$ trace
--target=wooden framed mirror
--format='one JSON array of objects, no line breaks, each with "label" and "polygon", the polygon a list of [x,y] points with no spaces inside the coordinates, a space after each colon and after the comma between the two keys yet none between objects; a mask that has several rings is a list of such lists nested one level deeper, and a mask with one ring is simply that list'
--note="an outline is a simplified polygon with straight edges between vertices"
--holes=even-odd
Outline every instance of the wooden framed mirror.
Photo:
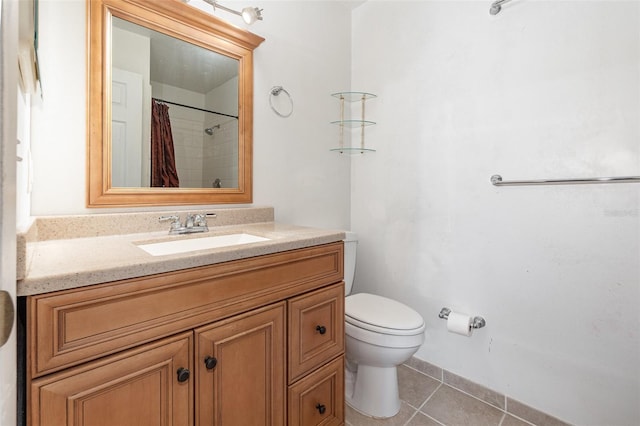
[{"label": "wooden framed mirror", "polygon": [[[88,88],[87,207],[98,207],[244,203],[252,203],[253,56],[253,51],[264,39],[177,0],[88,0]],[[158,116],[167,111],[170,118],[160,125]],[[169,143],[162,141],[169,127]]]}]

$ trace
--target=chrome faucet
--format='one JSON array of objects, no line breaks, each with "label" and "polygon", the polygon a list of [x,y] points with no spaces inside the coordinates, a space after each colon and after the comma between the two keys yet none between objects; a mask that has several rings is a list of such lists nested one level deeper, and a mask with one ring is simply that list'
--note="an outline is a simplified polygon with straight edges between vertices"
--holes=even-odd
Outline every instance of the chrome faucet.
[{"label": "chrome faucet", "polygon": [[187,213],[183,224],[177,215],[163,216],[159,218],[159,222],[171,221],[169,232],[170,235],[179,234],[186,234],[204,232],[208,232],[208,226],[206,220],[207,217],[216,217],[216,213],[196,214]]}]

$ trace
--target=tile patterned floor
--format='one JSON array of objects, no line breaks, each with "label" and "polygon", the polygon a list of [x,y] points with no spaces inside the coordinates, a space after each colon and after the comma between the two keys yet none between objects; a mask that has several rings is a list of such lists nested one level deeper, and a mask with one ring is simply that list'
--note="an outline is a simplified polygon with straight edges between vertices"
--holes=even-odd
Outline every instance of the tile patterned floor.
[{"label": "tile patterned floor", "polygon": [[[398,369],[398,377],[401,406],[400,412],[394,417],[387,419],[375,419],[362,415],[347,405],[346,410],[346,426],[353,426],[457,426],[530,426],[534,424],[514,416],[504,410],[504,400],[482,394],[480,399],[456,388],[465,389],[464,380],[456,376],[451,380],[440,381],[406,365],[401,365]],[[567,424],[556,419],[546,416],[537,426],[558,426]],[[460,382],[462,386],[456,386],[456,382]]]}]

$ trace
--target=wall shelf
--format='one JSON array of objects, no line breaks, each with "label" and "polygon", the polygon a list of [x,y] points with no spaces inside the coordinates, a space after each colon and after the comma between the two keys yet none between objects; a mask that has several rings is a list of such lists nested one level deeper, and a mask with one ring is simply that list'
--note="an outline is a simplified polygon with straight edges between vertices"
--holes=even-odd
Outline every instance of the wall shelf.
[{"label": "wall shelf", "polygon": [[376,152],[374,151],[376,150],[367,148],[349,147],[345,147],[341,148],[333,148],[329,151],[341,153],[339,154],[355,155]]},{"label": "wall shelf", "polygon": [[375,125],[376,123],[372,121],[362,120],[340,120],[336,121],[332,121],[331,124],[345,126],[343,127],[357,128],[362,126],[366,126]]},{"label": "wall shelf", "polygon": [[332,96],[340,99],[343,98],[348,102],[357,102],[363,100],[371,99],[377,97],[377,95],[365,92],[338,92],[331,95]]},{"label": "wall shelf", "polygon": [[[365,100],[376,98],[377,96],[373,94],[365,92],[337,92],[330,95],[340,100],[340,120],[332,121],[331,124],[340,126],[339,147],[330,149],[330,151],[345,154],[354,155],[375,152],[374,149],[365,148],[364,135],[364,128],[376,124],[376,122],[365,120]],[[355,129],[360,128],[360,147],[344,147],[344,127],[351,129]],[[354,102],[361,102],[361,119],[345,119],[345,115],[344,106],[345,102],[353,103]]]}]

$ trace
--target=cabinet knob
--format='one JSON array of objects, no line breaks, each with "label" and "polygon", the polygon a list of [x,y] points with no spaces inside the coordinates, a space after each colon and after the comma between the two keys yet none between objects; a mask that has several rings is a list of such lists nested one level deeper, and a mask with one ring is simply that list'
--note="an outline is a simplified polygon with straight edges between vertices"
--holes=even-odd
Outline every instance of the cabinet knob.
[{"label": "cabinet knob", "polygon": [[320,414],[324,414],[326,410],[326,406],[322,404],[318,403],[315,408],[317,409]]},{"label": "cabinet knob", "polygon": [[319,325],[317,325],[316,330],[318,332],[322,335],[324,335],[326,332],[326,327]]},{"label": "cabinet knob", "polygon": [[177,376],[178,382],[184,382],[188,380],[190,376],[190,371],[186,368],[182,368],[182,367],[177,370]]},{"label": "cabinet knob", "polygon": [[206,368],[210,370],[214,368],[217,364],[217,360],[216,358],[211,356],[207,356],[204,360],[204,361]]}]

